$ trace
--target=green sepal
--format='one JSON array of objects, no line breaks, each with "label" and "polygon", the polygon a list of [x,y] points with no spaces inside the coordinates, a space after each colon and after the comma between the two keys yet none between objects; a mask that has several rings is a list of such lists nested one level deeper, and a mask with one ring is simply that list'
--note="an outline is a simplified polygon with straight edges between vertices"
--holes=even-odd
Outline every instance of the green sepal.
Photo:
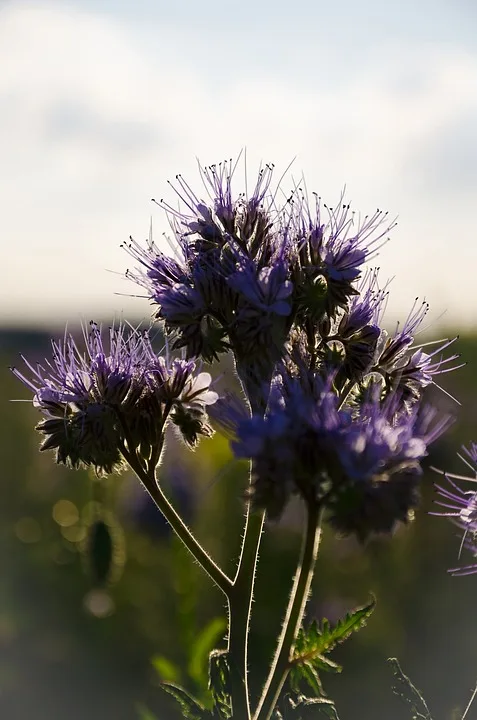
[{"label": "green sepal", "polygon": [[209,712],[193,697],[181,687],[172,683],[161,683],[161,688],[174,697],[180,706],[183,717],[189,720],[210,720],[211,716]]}]

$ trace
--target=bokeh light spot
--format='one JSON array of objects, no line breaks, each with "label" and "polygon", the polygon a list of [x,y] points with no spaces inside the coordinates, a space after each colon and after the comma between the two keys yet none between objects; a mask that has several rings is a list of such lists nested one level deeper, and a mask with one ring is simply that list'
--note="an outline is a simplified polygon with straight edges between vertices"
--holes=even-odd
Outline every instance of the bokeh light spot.
[{"label": "bokeh light spot", "polygon": [[92,615],[98,618],[104,618],[110,616],[114,611],[114,603],[108,592],[100,589],[94,589],[86,594],[83,601],[85,609]]},{"label": "bokeh light spot", "polygon": [[77,507],[70,500],[62,499],[57,501],[53,507],[52,514],[53,518],[57,524],[64,528],[66,527],[70,527],[79,521],[79,515]]},{"label": "bokeh light spot", "polygon": [[67,540],[72,543],[79,543],[83,542],[86,536],[86,529],[84,526],[75,524],[75,525],[64,527],[61,528],[61,533],[63,537]]}]

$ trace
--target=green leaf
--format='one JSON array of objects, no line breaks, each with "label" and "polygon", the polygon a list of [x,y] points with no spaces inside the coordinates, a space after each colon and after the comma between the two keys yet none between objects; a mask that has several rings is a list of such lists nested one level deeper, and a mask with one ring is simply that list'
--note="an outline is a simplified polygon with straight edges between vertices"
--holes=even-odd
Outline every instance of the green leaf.
[{"label": "green leaf", "polygon": [[405,703],[409,706],[411,713],[412,720],[432,720],[430,712],[424,699],[419,691],[411,681],[409,677],[404,674],[397,659],[395,658],[389,658],[388,661],[392,668],[394,676],[400,687],[394,686],[392,688],[393,692]]},{"label": "green leaf", "polygon": [[226,620],[222,617],[216,617],[209,622],[199,634],[190,650],[188,672],[191,678],[201,687],[205,687],[207,683],[207,663],[210,652],[219,638],[226,631]]},{"label": "green leaf", "polygon": [[214,650],[210,653],[209,660],[209,689],[212,693],[214,704],[214,717],[227,720],[232,717],[232,708],[230,686],[230,671],[228,659],[228,650]]},{"label": "green leaf", "polygon": [[302,628],[298,635],[291,662],[292,666],[311,662],[316,665],[320,665],[321,669],[338,671],[338,666],[322,656],[331,650],[338,644],[346,640],[353,632],[363,627],[375,608],[375,601],[374,596],[369,603],[348,613],[333,626],[325,618],[320,625],[315,619],[306,631]]},{"label": "green leaf", "polygon": [[321,625],[316,621],[312,622],[306,631],[303,627],[298,634],[290,665],[289,683],[291,690],[295,693],[299,693],[301,683],[305,682],[313,691],[318,698],[323,699],[324,695],[319,676],[317,671],[336,672],[341,672],[341,666],[326,657],[326,653],[330,652],[335,646],[348,638],[352,632],[361,628],[373,611],[375,606],[375,600],[373,596],[369,603],[348,613],[333,626],[326,619],[322,620]]},{"label": "green leaf", "polygon": [[181,675],[180,668],[174,663],[165,657],[160,655],[158,655],[153,657],[151,662],[154,668],[157,672],[161,680],[162,681],[175,683],[179,681]]},{"label": "green leaf", "polygon": [[180,706],[184,718],[188,720],[205,720],[211,716],[201,704],[181,687],[172,683],[162,683],[161,686],[165,691],[174,697]]}]

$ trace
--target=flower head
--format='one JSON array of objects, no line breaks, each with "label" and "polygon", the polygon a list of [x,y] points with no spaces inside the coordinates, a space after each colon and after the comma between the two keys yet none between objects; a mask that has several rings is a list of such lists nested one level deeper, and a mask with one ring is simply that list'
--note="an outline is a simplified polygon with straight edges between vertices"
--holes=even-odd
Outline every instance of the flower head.
[{"label": "flower head", "polygon": [[[436,384],[434,377],[462,367],[464,364],[455,364],[461,355],[455,354],[445,357],[443,352],[456,341],[457,337],[429,343],[425,345],[415,345],[415,337],[423,321],[427,315],[429,308],[427,302],[418,303],[417,298],[402,328],[399,324],[391,336],[383,330],[377,345],[375,366],[385,376],[387,383],[401,394],[404,401],[412,401],[419,398],[425,388],[431,383]],[[422,349],[431,345],[436,345],[435,349],[427,353]]]},{"label": "flower head", "polygon": [[391,533],[398,522],[407,522],[419,500],[419,479],[421,472],[420,462],[427,454],[427,447],[445,431],[451,422],[449,417],[438,418],[436,411],[430,406],[415,406],[409,413],[404,409],[398,396],[392,394],[382,402],[375,391],[369,399],[360,406],[356,414],[352,413],[351,422],[344,427],[336,446],[338,475],[335,481],[335,488],[330,494],[329,504],[331,524],[338,530],[346,534],[354,532],[361,541],[374,533]]},{"label": "flower head", "polygon": [[284,365],[273,381],[265,416],[255,414],[248,418],[239,413],[233,403],[230,412],[218,406],[228,430],[234,425],[233,452],[238,456],[252,459],[252,481],[250,496],[255,507],[267,509],[269,517],[280,517],[292,494],[298,494],[308,503],[321,503],[327,508],[329,520],[335,528],[346,533],[354,532],[361,540],[375,532],[391,532],[398,521],[406,521],[417,503],[420,462],[427,454],[427,448],[449,425],[449,417],[439,419],[433,408],[416,406],[409,412],[394,393],[382,400],[379,385],[373,385],[360,401],[342,402],[334,387],[335,374],[326,376],[313,373],[291,374]]},{"label": "flower head", "polygon": [[13,367],[13,373],[33,391],[33,402],[46,418],[36,427],[45,436],[41,450],[56,449],[57,461],[73,467],[93,466],[99,474],[109,474],[122,468],[124,447],[131,453],[139,448],[143,457],[149,458],[161,451],[165,422],[172,410],[183,414],[199,412],[202,424],[196,429],[196,436],[204,425],[204,434],[210,434],[204,418],[206,405],[215,402],[217,394],[210,389],[211,378],[208,373],[195,374],[195,363],[179,359],[167,360],[154,352],[147,334],[127,328],[121,324],[110,329],[107,341],[99,325],[91,323],[89,333],[84,332],[85,350],[81,351],[72,335],[66,335],[62,341],[52,343],[52,359],[34,367],[24,358],[30,377]]},{"label": "flower head", "polygon": [[[175,258],[168,258],[150,241],[144,249],[133,240],[127,248],[140,267],[128,275],[144,286],[176,347],[184,347],[188,358],[200,357],[209,362],[231,348],[239,365],[250,368],[268,383],[274,366],[286,354],[286,345],[294,328],[306,328],[310,342],[325,315],[335,320],[338,312],[349,308],[350,299],[360,293],[354,284],[359,280],[363,264],[377,251],[386,233],[392,226],[385,213],[378,212],[359,221],[343,201],[335,211],[317,200],[315,209],[311,210],[303,194],[296,188],[281,205],[277,201],[277,189],[272,191],[273,165],[268,165],[260,169],[252,191],[235,194],[233,186],[238,163],[227,162],[201,169],[206,199],[196,194],[182,176],[177,176],[173,188],[180,200],[179,210],[161,200],[159,204],[166,211],[175,239]],[[374,348],[376,331],[362,328],[363,339],[354,338],[356,354],[369,353],[370,341]],[[377,303],[370,291],[366,302],[374,307]],[[360,359],[355,363],[365,368],[369,363]]]},{"label": "flower head", "polygon": [[[460,480],[475,484],[477,480],[477,444],[473,443],[468,447],[463,447],[463,454],[458,456],[469,467],[473,475],[469,477],[451,474],[446,472],[437,471],[447,479],[448,486],[436,483],[435,485],[439,498],[435,503],[446,510],[430,513],[448,518],[463,531],[461,550],[464,548],[468,550],[477,558],[477,490],[463,490],[454,480]],[[477,563],[451,569],[450,572],[455,575],[464,575],[477,573]]]},{"label": "flower head", "polygon": [[100,473],[110,473],[121,467],[119,413],[126,415],[133,409],[141,393],[144,381],[144,363],[148,354],[148,340],[143,334],[136,332],[127,332],[123,325],[110,329],[108,343],[104,341],[99,325],[91,322],[89,334],[85,334],[85,353],[81,352],[72,335],[66,335],[62,341],[52,342],[52,360],[34,367],[24,359],[32,376],[27,377],[17,369],[12,370],[34,393],[33,403],[46,417],[38,426],[38,430],[46,436],[40,449],[57,449],[57,462],[75,467],[92,465]]}]

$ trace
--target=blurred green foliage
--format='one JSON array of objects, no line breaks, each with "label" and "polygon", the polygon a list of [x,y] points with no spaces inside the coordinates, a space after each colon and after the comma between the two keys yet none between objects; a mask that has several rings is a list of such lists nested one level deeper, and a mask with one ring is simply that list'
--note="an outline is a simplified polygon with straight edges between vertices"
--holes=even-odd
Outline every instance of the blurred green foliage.
[{"label": "blurred green foliage", "polygon": [[[28,393],[7,369],[21,351],[34,360],[49,352],[46,334],[0,333],[0,500],[0,717],[10,720],[84,720],[132,720],[149,714],[162,720],[178,718],[174,703],[159,689],[159,680],[182,682],[192,694],[204,698],[208,652],[211,647],[224,647],[225,609],[223,600],[171,533],[129,473],[101,485],[82,471],[73,472],[54,464],[52,453],[38,453],[39,437],[32,429],[40,417],[30,403],[10,403],[11,399],[28,398]],[[345,667],[341,675],[323,677],[325,689],[336,702],[342,720],[397,720],[406,716],[392,692],[393,677],[385,658],[396,655],[417,687],[423,692],[435,720],[450,718],[457,705],[464,709],[477,676],[477,634],[474,623],[477,594],[477,577],[453,578],[445,571],[458,563],[459,535],[449,522],[426,514],[432,507],[434,474],[425,476],[422,506],[411,525],[398,531],[392,540],[374,540],[362,548],[353,540],[336,538],[326,530],[308,611],[309,619],[326,617],[332,622],[374,593],[379,602],[366,628],[334,651],[333,659]],[[225,439],[217,435],[191,454],[171,435],[160,476],[200,539],[229,573],[238,554],[242,524],[242,497],[247,477],[247,466],[232,460]],[[268,525],[261,553],[251,634],[251,687],[256,694],[264,680],[289,591],[300,544],[301,508],[293,506],[280,525]],[[459,408],[444,394],[433,391],[434,399],[443,409],[457,413],[458,422],[434,448],[428,464],[456,472],[465,472],[456,455],[460,445],[477,439],[477,339],[469,336],[458,342],[467,367],[443,378],[445,388],[463,403]],[[105,586],[96,583],[85,555],[91,523],[101,518],[111,527],[111,573]]]}]

